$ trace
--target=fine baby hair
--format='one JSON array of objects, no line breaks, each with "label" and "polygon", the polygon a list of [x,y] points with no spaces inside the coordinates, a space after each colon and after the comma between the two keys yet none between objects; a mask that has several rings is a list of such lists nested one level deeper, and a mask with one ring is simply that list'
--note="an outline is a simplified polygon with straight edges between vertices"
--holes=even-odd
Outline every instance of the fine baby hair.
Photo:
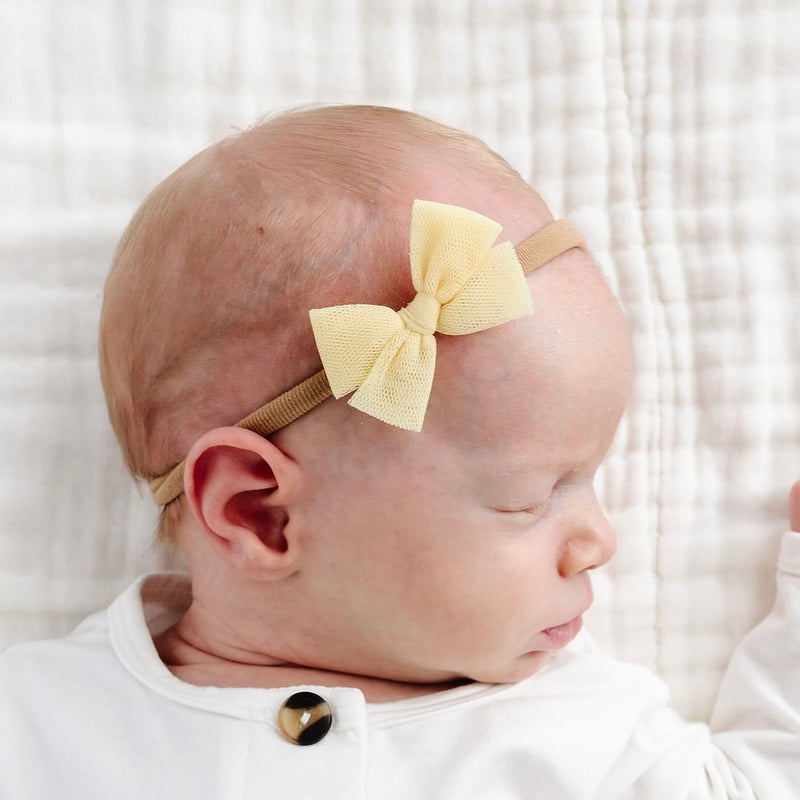
[{"label": "fine baby hair", "polygon": [[[458,335],[478,332],[531,311],[529,291],[522,277],[570,248],[585,246],[583,237],[568,220],[551,223],[515,248],[500,246],[488,249],[501,227],[466,209],[416,200],[412,214],[410,256],[414,287],[418,291],[411,303],[396,313],[379,306],[355,305],[310,310],[310,320],[325,368],[237,422],[238,426],[268,437],[331,396],[339,398],[354,392],[349,404],[387,423],[415,432],[421,429],[435,368],[435,332]],[[154,500],[161,505],[170,502],[182,493],[183,461],[167,474],[149,481]]]}]

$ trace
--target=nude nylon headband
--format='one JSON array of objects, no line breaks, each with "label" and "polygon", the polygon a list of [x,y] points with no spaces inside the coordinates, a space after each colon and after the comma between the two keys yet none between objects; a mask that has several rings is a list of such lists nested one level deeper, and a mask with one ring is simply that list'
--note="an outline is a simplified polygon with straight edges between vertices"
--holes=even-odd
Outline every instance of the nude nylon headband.
[{"label": "nude nylon headband", "polygon": [[[332,395],[331,389],[324,369],[291,388],[238,422],[234,426],[252,431],[264,437],[269,436],[307,413]],[[514,248],[516,254],[526,275],[569,249],[586,247],[585,239],[578,229],[568,220],[562,219],[549,224]],[[184,460],[166,474],[153,479],[148,483],[155,504],[165,505],[180,496],[183,492]]]}]

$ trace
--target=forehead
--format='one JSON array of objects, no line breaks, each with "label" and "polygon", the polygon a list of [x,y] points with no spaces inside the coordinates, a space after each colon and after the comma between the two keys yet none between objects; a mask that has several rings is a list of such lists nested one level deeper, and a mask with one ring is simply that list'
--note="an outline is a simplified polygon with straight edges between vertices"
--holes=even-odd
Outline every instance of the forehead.
[{"label": "forehead", "polygon": [[632,369],[628,331],[618,304],[589,256],[581,251],[571,251],[528,277],[534,308],[533,315],[481,333],[459,338],[440,338],[437,372],[426,423],[464,441],[469,446],[488,451],[518,437],[542,440],[556,433],[562,445],[577,444],[585,433],[584,428],[613,419],[612,432],[626,402],[630,387]]}]

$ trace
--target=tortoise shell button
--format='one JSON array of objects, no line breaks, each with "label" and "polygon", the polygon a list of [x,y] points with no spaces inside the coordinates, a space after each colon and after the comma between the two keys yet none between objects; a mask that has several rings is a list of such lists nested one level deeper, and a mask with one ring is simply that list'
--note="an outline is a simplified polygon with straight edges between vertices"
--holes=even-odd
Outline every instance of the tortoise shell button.
[{"label": "tortoise shell button", "polygon": [[283,704],[278,712],[277,721],[281,733],[286,740],[294,744],[302,746],[312,745],[318,742],[326,736],[332,726],[332,714],[330,706],[323,698],[313,692],[301,691],[290,696]]}]

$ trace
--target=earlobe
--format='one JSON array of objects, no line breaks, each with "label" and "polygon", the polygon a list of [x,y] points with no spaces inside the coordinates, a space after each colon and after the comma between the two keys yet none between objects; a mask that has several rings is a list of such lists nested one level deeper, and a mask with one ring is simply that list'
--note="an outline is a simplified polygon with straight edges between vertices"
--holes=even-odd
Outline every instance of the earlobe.
[{"label": "earlobe", "polygon": [[220,552],[238,568],[266,579],[280,578],[294,570],[298,544],[286,536],[291,504],[299,484],[299,468],[293,460],[269,441],[249,431],[234,427],[215,429],[204,434],[195,442],[186,459],[185,482],[186,496],[195,516],[205,530],[220,547]]}]

